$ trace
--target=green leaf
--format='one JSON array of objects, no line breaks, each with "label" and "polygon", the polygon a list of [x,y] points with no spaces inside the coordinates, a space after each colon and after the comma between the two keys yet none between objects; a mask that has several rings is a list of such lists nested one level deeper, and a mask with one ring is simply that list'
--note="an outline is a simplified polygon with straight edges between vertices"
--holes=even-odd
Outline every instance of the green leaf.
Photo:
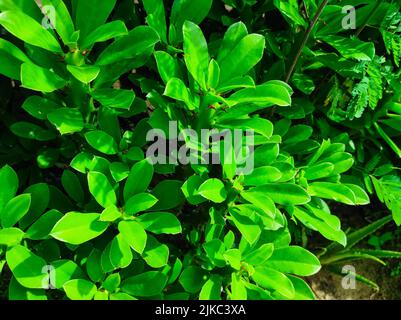
[{"label": "green leaf", "polygon": [[0,74],[5,75],[5,76],[15,80],[20,80],[20,68],[22,63],[26,62],[30,62],[29,58],[16,46],[10,42],[0,38],[0,57],[3,62],[0,67]]},{"label": "green leaf", "polygon": [[120,90],[112,89],[98,89],[92,92],[91,94],[94,99],[98,101],[101,105],[106,107],[120,109],[129,110],[134,101],[135,97],[135,92],[130,90],[126,90],[118,89]]},{"label": "green leaf", "polygon": [[134,195],[139,193],[146,192],[149,185],[153,177],[154,169],[151,163],[146,159],[138,162],[132,167],[124,188],[124,198],[126,202]]},{"label": "green leaf", "polygon": [[199,267],[195,266],[190,266],[185,269],[184,270],[179,278],[179,282],[185,290],[187,292],[191,293],[195,293],[199,292],[207,280],[207,272]]},{"label": "green leaf", "polygon": [[157,203],[158,199],[152,195],[148,193],[141,193],[135,195],[128,200],[125,205],[124,209],[126,213],[130,215],[134,215],[137,213],[142,212],[152,207]]},{"label": "green leaf", "polygon": [[53,139],[57,136],[56,135],[53,131],[43,129],[43,128],[37,125],[27,122],[18,122],[11,125],[10,130],[16,135],[23,138],[28,139],[42,141],[48,141]]},{"label": "green leaf", "polygon": [[304,177],[309,180],[315,180],[327,177],[331,175],[335,168],[333,164],[328,162],[324,162],[315,165],[309,166],[309,167],[305,169],[305,173]]},{"label": "green leaf", "polygon": [[157,239],[151,236],[148,236],[145,249],[144,250],[142,256],[146,263],[153,268],[160,268],[166,265],[168,261],[169,255],[169,250],[168,246],[157,241]]},{"label": "green leaf", "polygon": [[133,255],[130,246],[123,235],[119,234],[121,235],[118,235],[112,240],[109,255],[111,263],[114,267],[115,268],[125,268],[130,265],[131,261],[132,263]]},{"label": "green leaf", "polygon": [[38,256],[34,254],[29,250],[21,245],[18,245],[13,247],[6,252],[6,257],[7,263],[12,272],[14,276],[21,285],[27,288],[34,289],[42,289],[48,283],[48,273],[44,271],[47,264],[45,260]]},{"label": "green leaf", "polygon": [[84,124],[81,112],[77,109],[65,108],[60,108],[48,114],[48,118],[51,123],[59,130],[62,135],[67,134],[76,133],[74,132],[79,132],[84,128]]},{"label": "green leaf", "polygon": [[350,205],[356,205],[356,199],[355,195],[352,190],[348,187],[344,185],[335,183],[325,182],[312,182],[308,187],[308,193],[312,196],[316,196],[321,198],[334,200],[338,202],[344,203]]},{"label": "green leaf", "polygon": [[200,176],[196,175],[191,175],[187,180],[182,186],[181,189],[188,202],[193,205],[197,205],[205,201],[205,200],[202,196],[198,195],[197,191],[199,187],[203,182],[203,180]]},{"label": "green leaf", "polygon": [[12,198],[16,195],[19,183],[19,180],[17,175],[13,169],[10,166],[6,165],[0,169],[0,184],[4,187],[0,188],[0,215],[3,208]]},{"label": "green leaf", "polygon": [[63,216],[63,218],[59,220],[51,231],[51,236],[56,239],[60,241],[65,242],[72,244],[78,245],[88,241],[97,237],[103,233],[108,227],[108,223],[99,221],[100,214],[94,213],[87,213],[69,212]]},{"label": "green leaf", "polygon": [[51,264],[54,269],[52,270],[53,274],[52,275],[53,279],[50,279],[52,285],[57,289],[61,289],[65,283],[73,279],[82,279],[87,277],[85,275],[79,266],[73,261],[69,260],[58,260],[51,263]]},{"label": "green leaf", "polygon": [[10,301],[33,300],[47,300],[47,297],[44,289],[30,289],[26,288],[20,284],[19,284],[15,278],[16,277],[12,277],[8,288],[8,298]]},{"label": "green leaf", "polygon": [[265,193],[257,191],[253,191],[251,190],[250,192],[246,191],[241,192],[241,196],[246,200],[248,201],[257,207],[261,209],[267,214],[273,216],[275,215],[276,211],[276,207],[272,199],[265,194]]},{"label": "green leaf", "polygon": [[180,222],[174,214],[166,212],[153,212],[151,213],[147,213],[143,214],[136,219],[146,230],[152,232],[156,234],[178,234],[182,231]]},{"label": "green leaf", "polygon": [[247,298],[247,291],[242,281],[241,277],[237,275],[234,273],[232,273],[231,290],[231,300],[246,300]]},{"label": "green leaf", "polygon": [[95,30],[100,26],[104,24],[108,18],[116,4],[116,0],[105,0],[101,2],[94,0],[76,0],[75,3],[75,21],[76,29],[80,31],[80,37],[82,40],[86,38],[88,34]]},{"label": "green leaf", "polygon": [[273,82],[268,83],[251,88],[246,88],[239,91],[235,93],[228,98],[226,100],[230,106],[234,106],[241,103],[251,103],[259,106],[268,107],[275,105],[282,106],[287,106],[291,105],[291,95],[286,86],[280,83]]},{"label": "green leaf", "polygon": [[174,26],[177,31],[177,39],[172,39],[171,28],[170,29],[170,41],[177,40],[172,42],[181,41],[181,36],[178,32],[182,29],[185,21],[191,21],[196,24],[200,24],[207,16],[212,5],[213,1],[211,0],[178,0],[174,2],[171,11],[171,15],[170,20],[171,26]]},{"label": "green leaf", "polygon": [[118,225],[118,229],[124,238],[128,243],[131,247],[134,250],[140,254],[144,251],[146,245],[147,239],[147,235],[144,229],[141,224],[135,221],[121,221]]},{"label": "green leaf", "polygon": [[43,240],[49,238],[49,235],[54,226],[63,216],[59,211],[55,210],[51,210],[46,213],[42,215],[39,219],[32,224],[26,232],[27,237],[33,240]]},{"label": "green leaf", "polygon": [[209,88],[213,88],[213,89],[217,88],[220,80],[220,68],[216,60],[212,59],[209,64],[208,68],[207,87]]},{"label": "green leaf", "polygon": [[61,177],[61,182],[65,190],[72,199],[78,203],[83,203],[84,201],[84,192],[79,179],[78,178],[73,172],[65,169]]},{"label": "green leaf", "polygon": [[6,228],[0,230],[0,245],[11,247],[20,243],[25,235],[23,231],[17,228]]},{"label": "green leaf", "polygon": [[231,79],[247,74],[262,58],[265,45],[265,39],[263,36],[256,34],[251,34],[243,37],[230,52],[224,55],[223,58],[219,58],[217,61],[220,67],[221,72],[220,77],[220,81],[222,84]]},{"label": "green leaf", "polygon": [[128,35],[128,31],[123,21],[117,20],[101,25],[90,33],[86,37],[82,39],[81,44],[81,48],[86,49],[91,48],[95,43],[108,41],[108,40],[122,36]]},{"label": "green leaf", "polygon": [[165,10],[163,0],[144,0],[143,3],[145,10],[147,14],[146,20],[148,25],[150,26],[158,32],[159,36],[164,43],[167,43],[167,26],[166,21]]},{"label": "green leaf", "polygon": [[67,69],[75,78],[83,83],[87,84],[91,82],[96,79],[100,72],[100,68],[96,66],[77,66],[67,65]]},{"label": "green leaf", "polygon": [[127,59],[139,58],[143,56],[150,55],[155,45],[159,40],[157,33],[151,28],[147,26],[138,26],[129,32],[128,35],[122,37],[116,40],[101,53],[96,62],[96,65],[104,66],[105,65],[109,65],[122,60]]},{"label": "green leaf", "polygon": [[1,224],[3,228],[8,228],[12,227],[28,213],[31,203],[31,194],[22,194],[10,200],[5,206],[0,215]]},{"label": "green leaf", "polygon": [[122,217],[122,213],[116,206],[112,205],[103,210],[100,216],[99,221],[112,222],[116,221],[117,220]]},{"label": "green leaf", "polygon": [[29,113],[29,114],[38,119],[43,120],[47,119],[48,114],[49,114],[54,111],[58,108],[58,104],[48,99],[37,96],[30,96],[25,100],[23,105],[22,106],[23,109]]},{"label": "green leaf", "polygon": [[65,80],[59,76],[53,71],[45,68],[40,67],[32,63],[24,63],[21,67],[21,80],[23,87],[33,90],[42,92],[49,93],[62,88],[67,84]]},{"label": "green leaf", "polygon": [[[117,290],[121,282],[121,278],[119,273],[115,273],[110,275],[105,279],[105,280],[102,285],[103,288],[110,292],[113,292]],[[108,300],[108,298],[107,298],[104,300]]]},{"label": "green leaf", "polygon": [[169,54],[167,52],[161,51],[155,51],[154,54],[160,76],[165,84],[166,84],[173,78],[180,78],[180,72],[179,68],[178,61]]},{"label": "green leaf", "polygon": [[235,225],[249,244],[253,245],[258,240],[261,233],[261,229],[258,224],[255,223],[251,218],[250,214],[254,214],[255,211],[251,212],[248,210],[244,210],[244,207],[237,206],[229,209],[230,214]]},{"label": "green leaf", "polygon": [[260,167],[253,170],[251,174],[245,176],[244,179],[244,185],[247,186],[254,186],[265,185],[263,184],[274,182],[279,180],[282,176],[281,172],[277,168],[269,166],[263,166],[265,167]]},{"label": "green leaf", "polygon": [[221,300],[221,293],[222,283],[223,279],[218,275],[211,275],[211,276],[203,286],[199,295],[199,300]]},{"label": "green leaf", "polygon": [[75,279],[67,282],[63,285],[63,288],[67,296],[70,300],[92,300],[95,294],[97,289],[95,285],[93,283],[83,279]]},{"label": "green leaf", "polygon": [[264,264],[265,267],[269,267],[281,272],[294,274],[302,276],[309,276],[314,274],[318,272],[321,268],[319,260],[311,253],[305,249],[301,247],[295,246],[286,247],[275,249],[272,255]]},{"label": "green leaf", "polygon": [[252,279],[260,286],[269,290],[276,291],[287,298],[292,299],[295,294],[295,290],[291,280],[282,273],[270,268],[263,266],[259,266],[255,268],[255,272],[252,276]]},{"label": "green leaf", "polygon": [[317,209],[308,211],[298,207],[293,207],[292,214],[306,226],[311,229],[316,230],[320,233],[326,238],[333,241],[336,241],[341,244],[345,247],[347,241],[345,233],[340,229],[340,226],[334,227],[327,222],[331,215],[320,210],[320,216],[315,215]]},{"label": "green leaf", "polygon": [[184,102],[187,106],[189,110],[194,110],[197,108],[193,100],[190,90],[187,88],[182,80],[177,78],[171,78],[168,82],[166,86],[165,90],[163,94],[173,99]]},{"label": "green leaf", "polygon": [[104,208],[117,204],[117,198],[114,190],[107,177],[102,173],[93,171],[88,173],[88,182],[89,190],[99,204]]},{"label": "green leaf", "polygon": [[20,228],[25,228],[27,227],[37,220],[48,207],[50,199],[50,191],[49,186],[45,183],[37,183],[39,184],[34,184],[28,187],[23,193],[31,195],[31,204],[28,212],[19,222]]},{"label": "green leaf", "polygon": [[206,84],[208,73],[208,69],[210,57],[208,51],[208,46],[205,38],[200,28],[194,23],[186,20],[183,26],[184,52],[184,57],[187,68],[189,72],[197,82],[198,82],[202,89],[206,90],[207,88]]},{"label": "green leaf", "polygon": [[161,293],[165,286],[167,282],[167,276],[161,272],[157,271],[149,271],[144,273],[131,277],[122,282],[121,289],[125,292],[134,296],[145,297],[149,297],[154,296]]},{"label": "green leaf", "polygon": [[222,181],[216,178],[206,180],[204,183],[202,183],[198,189],[198,194],[209,200],[216,203],[220,203],[224,202],[227,196],[227,192],[224,185]]},{"label": "green leaf", "polygon": [[0,14],[0,23],[5,29],[18,38],[27,43],[47,50],[52,52],[59,53],[63,52],[59,44],[53,35],[49,31],[44,28],[36,21],[32,18],[21,11],[17,10],[13,11],[5,11]]},{"label": "green leaf", "polygon": [[65,44],[70,44],[72,35],[74,32],[74,24],[70,15],[67,7],[62,0],[41,0],[42,6],[50,6],[54,9],[55,17],[54,15],[55,24],[54,26],[57,32],[64,43]]},{"label": "green leaf", "polygon": [[116,154],[118,151],[118,146],[113,137],[106,133],[102,131],[98,130],[94,130],[89,132],[85,134],[85,137],[90,146],[100,152],[111,155]]},{"label": "green leaf", "polygon": [[273,200],[275,203],[285,205],[299,205],[308,203],[311,199],[307,192],[301,187],[297,185],[288,183],[283,183],[279,184],[275,183],[276,184],[267,184],[250,189],[247,193],[260,193],[264,194]]},{"label": "green leaf", "polygon": [[94,248],[89,255],[86,264],[86,270],[89,277],[93,282],[98,282],[102,280],[104,276],[104,274],[101,265],[101,259],[102,253],[99,249]]},{"label": "green leaf", "polygon": [[245,256],[244,259],[245,262],[254,266],[260,265],[264,263],[266,260],[270,258],[273,253],[274,247],[275,246],[271,243],[266,243],[268,244],[264,244],[255,250],[252,251]]},{"label": "green leaf", "polygon": [[356,38],[351,39],[333,35],[321,37],[321,39],[336,49],[344,58],[351,59],[355,59],[359,61],[372,61],[375,55],[375,45],[371,42],[365,42],[361,41]]},{"label": "green leaf", "polygon": [[159,201],[153,206],[152,210],[157,210],[157,211],[173,209],[180,205],[184,202],[184,197],[182,191],[181,192],[182,181],[176,180],[165,180],[158,183],[154,189],[153,189],[152,193]]}]

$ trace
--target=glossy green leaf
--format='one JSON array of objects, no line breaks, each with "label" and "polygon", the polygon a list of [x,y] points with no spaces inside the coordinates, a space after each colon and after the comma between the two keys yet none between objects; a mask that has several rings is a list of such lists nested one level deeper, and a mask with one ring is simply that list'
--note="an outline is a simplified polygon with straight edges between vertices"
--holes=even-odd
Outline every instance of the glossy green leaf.
[{"label": "glossy green leaf", "polygon": [[56,239],[60,241],[78,245],[88,241],[97,237],[103,233],[108,227],[108,223],[99,221],[100,214],[92,213],[87,213],[69,212],[63,216],[63,218],[58,221],[51,231],[51,236]]}]

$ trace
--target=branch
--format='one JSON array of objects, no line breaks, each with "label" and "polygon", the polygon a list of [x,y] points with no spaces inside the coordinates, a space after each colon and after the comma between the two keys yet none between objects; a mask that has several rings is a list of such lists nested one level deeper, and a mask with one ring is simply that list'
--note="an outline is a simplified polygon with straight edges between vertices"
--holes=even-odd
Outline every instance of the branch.
[{"label": "branch", "polygon": [[293,62],[288,71],[285,81],[286,82],[288,83],[291,78],[295,68],[301,56],[302,52],[308,41],[311,33],[313,30],[316,24],[324,9],[328,3],[329,0],[324,0],[320,6],[313,19],[310,23],[308,29],[306,30],[304,38],[297,52]]}]

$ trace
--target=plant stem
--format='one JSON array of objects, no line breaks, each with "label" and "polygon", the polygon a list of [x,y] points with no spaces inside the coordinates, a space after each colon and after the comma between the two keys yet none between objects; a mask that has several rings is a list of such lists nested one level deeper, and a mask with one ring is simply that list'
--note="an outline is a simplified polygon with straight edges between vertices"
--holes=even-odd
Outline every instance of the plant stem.
[{"label": "plant stem", "polygon": [[304,38],[297,52],[292,64],[289,69],[286,77],[284,81],[288,83],[301,56],[302,52],[308,41],[311,33],[313,30],[316,24],[324,9],[328,3],[329,0],[324,0],[317,11],[314,17],[310,23],[307,30],[306,30]]}]

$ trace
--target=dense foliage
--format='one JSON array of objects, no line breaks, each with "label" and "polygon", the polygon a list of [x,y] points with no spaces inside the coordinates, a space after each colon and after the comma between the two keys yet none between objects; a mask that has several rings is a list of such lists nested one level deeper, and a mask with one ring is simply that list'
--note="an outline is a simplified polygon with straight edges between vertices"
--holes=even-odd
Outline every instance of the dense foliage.
[{"label": "dense foliage", "polygon": [[[315,299],[306,279],[328,264],[335,272],[341,262],[355,259],[401,257],[398,252],[355,248],[358,243],[387,223],[401,224],[401,175],[397,166],[401,155],[401,37],[401,1],[345,0],[264,1],[246,0],[101,0],[0,0],[0,281],[10,299]],[[183,133],[177,147],[185,145],[191,154],[221,153],[220,163],[206,163],[192,155],[187,162],[154,163],[147,155],[152,146],[147,133],[156,131],[165,136],[168,145],[178,137],[171,130],[172,122]],[[335,208],[352,215],[355,207],[382,202],[377,222],[347,234]],[[200,134],[209,128],[208,143],[215,130],[254,132],[253,139],[240,138],[248,144],[225,149],[219,140],[210,144],[195,143],[188,132]],[[323,237],[328,245],[322,252],[313,247],[305,248],[306,238]],[[242,173],[240,166],[252,159],[252,171]],[[357,279],[375,285],[359,275]]]}]

